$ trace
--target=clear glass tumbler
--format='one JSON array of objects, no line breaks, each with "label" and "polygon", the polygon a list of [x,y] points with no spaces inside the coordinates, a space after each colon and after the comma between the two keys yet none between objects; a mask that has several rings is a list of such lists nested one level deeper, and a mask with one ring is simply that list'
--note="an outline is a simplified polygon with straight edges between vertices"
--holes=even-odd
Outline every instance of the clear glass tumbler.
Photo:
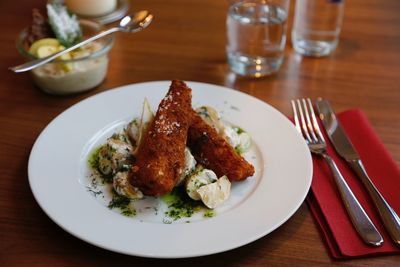
[{"label": "clear glass tumbler", "polygon": [[286,41],[287,17],[290,0],[245,0],[243,1],[235,1],[229,8],[226,22],[227,30],[227,56],[229,65],[231,70],[236,73],[243,76],[258,77],[264,76],[278,71],[282,63]]},{"label": "clear glass tumbler", "polygon": [[296,5],[294,22],[292,32],[292,44],[295,50],[302,55],[319,57],[328,55],[335,50],[338,44],[344,10],[344,0],[297,0]]}]

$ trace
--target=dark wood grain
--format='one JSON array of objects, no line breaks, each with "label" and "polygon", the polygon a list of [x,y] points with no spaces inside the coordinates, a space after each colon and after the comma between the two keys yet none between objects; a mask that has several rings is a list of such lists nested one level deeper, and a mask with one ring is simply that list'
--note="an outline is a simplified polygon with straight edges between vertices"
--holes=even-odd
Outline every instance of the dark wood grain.
[{"label": "dark wood grain", "polygon": [[310,265],[395,266],[400,264],[400,256],[388,256],[340,261],[335,261],[330,257],[307,207],[304,203],[293,217],[274,232],[250,244],[228,252],[194,259],[172,260],[159,260],[131,257],[110,252],[83,242],[64,231],[48,218],[35,201],[29,187],[27,173],[27,162],[32,145],[45,126],[62,111],[86,97],[122,85],[154,80],[170,80],[175,78],[191,81],[199,81],[227,86],[250,94],[272,105],[286,115],[291,115],[289,100],[300,97],[324,97],[329,99],[337,111],[353,108],[362,108],[394,159],[400,164],[400,0],[358,0],[346,1],[345,17],[339,48],[330,57],[318,59],[304,58],[296,55],[288,42],[283,67],[276,75],[258,80],[240,78],[229,72],[225,55],[225,19],[228,1],[162,0],[131,0],[132,10],[149,9],[155,14],[154,23],[146,31],[136,34],[116,34],[116,42],[111,54],[110,67],[106,81],[93,91],[77,95],[62,97],[47,95],[35,87],[27,74],[11,74],[6,68],[22,61],[15,48],[15,37],[30,21],[30,12],[33,7],[43,6],[45,1],[14,0],[0,2],[0,23],[2,30],[0,37],[0,164],[0,266],[94,266],[118,265],[143,266],[153,265],[174,266],[212,266],[216,265],[245,266],[305,266]]}]

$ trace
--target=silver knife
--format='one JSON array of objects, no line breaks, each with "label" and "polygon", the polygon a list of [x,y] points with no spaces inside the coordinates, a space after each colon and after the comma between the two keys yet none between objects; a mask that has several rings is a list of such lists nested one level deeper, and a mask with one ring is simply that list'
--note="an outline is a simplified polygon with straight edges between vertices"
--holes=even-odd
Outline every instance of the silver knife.
[{"label": "silver knife", "polygon": [[400,218],[380,193],[370,179],[363,165],[359,155],[348,138],[340,123],[337,119],[334,112],[331,107],[329,101],[322,99],[318,99],[316,105],[318,112],[329,138],[338,154],[348,162],[348,163],[361,180],[368,192],[385,226],[393,241],[400,247]]}]

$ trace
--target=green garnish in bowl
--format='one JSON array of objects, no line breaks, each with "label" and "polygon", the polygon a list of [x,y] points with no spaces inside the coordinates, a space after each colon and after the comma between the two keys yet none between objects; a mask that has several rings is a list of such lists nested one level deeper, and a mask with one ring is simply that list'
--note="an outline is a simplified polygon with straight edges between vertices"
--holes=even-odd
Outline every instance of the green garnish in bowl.
[{"label": "green garnish in bowl", "polygon": [[79,42],[82,38],[82,34],[78,18],[75,14],[70,13],[64,5],[56,3],[52,4],[47,4],[46,7],[47,7],[48,19],[50,25],[57,38],[62,45],[66,47],[69,47]]}]

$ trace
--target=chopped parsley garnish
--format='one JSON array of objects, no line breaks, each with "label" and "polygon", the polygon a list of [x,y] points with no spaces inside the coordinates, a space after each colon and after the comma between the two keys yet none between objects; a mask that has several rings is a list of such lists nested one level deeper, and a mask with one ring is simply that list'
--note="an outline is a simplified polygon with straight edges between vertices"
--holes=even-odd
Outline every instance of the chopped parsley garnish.
[{"label": "chopped parsley garnish", "polygon": [[112,199],[108,205],[108,208],[112,209],[116,208],[120,210],[122,214],[126,216],[131,217],[136,215],[136,210],[130,206],[131,200],[128,198],[124,196],[117,194],[113,189],[112,193],[113,195]]},{"label": "chopped parsley garnish", "polygon": [[237,145],[234,149],[237,154],[241,155],[242,153],[242,151],[240,145]]},{"label": "chopped parsley garnish", "polygon": [[80,26],[78,17],[74,14],[70,13],[64,5],[57,3],[47,4],[46,6],[50,25],[59,42],[65,47],[69,47],[79,42],[82,38],[82,34]]},{"label": "chopped parsley garnish", "polygon": [[185,217],[188,218],[192,216],[195,213],[201,210],[203,206],[201,202],[191,199],[186,193],[183,187],[175,187],[171,193],[163,196],[160,198],[168,205],[168,209],[165,213],[166,216],[174,220],[174,221]]},{"label": "chopped parsley garnish", "polygon": [[100,151],[103,147],[105,145],[101,146],[100,146],[93,151],[89,156],[88,161],[89,166],[94,169],[97,169],[97,167],[99,163],[99,157]]},{"label": "chopped parsley garnish", "polygon": [[241,134],[245,132],[245,130],[239,127],[235,126],[234,129],[236,132],[236,133],[240,135]]},{"label": "chopped parsley garnish", "polygon": [[211,218],[215,216],[215,211],[210,209],[211,210],[207,210],[203,215],[204,218]]},{"label": "chopped parsley garnish", "polygon": [[90,192],[94,197],[98,197],[97,196],[102,194],[103,192],[100,190],[96,190],[93,188],[89,186],[86,187],[88,192]]}]

